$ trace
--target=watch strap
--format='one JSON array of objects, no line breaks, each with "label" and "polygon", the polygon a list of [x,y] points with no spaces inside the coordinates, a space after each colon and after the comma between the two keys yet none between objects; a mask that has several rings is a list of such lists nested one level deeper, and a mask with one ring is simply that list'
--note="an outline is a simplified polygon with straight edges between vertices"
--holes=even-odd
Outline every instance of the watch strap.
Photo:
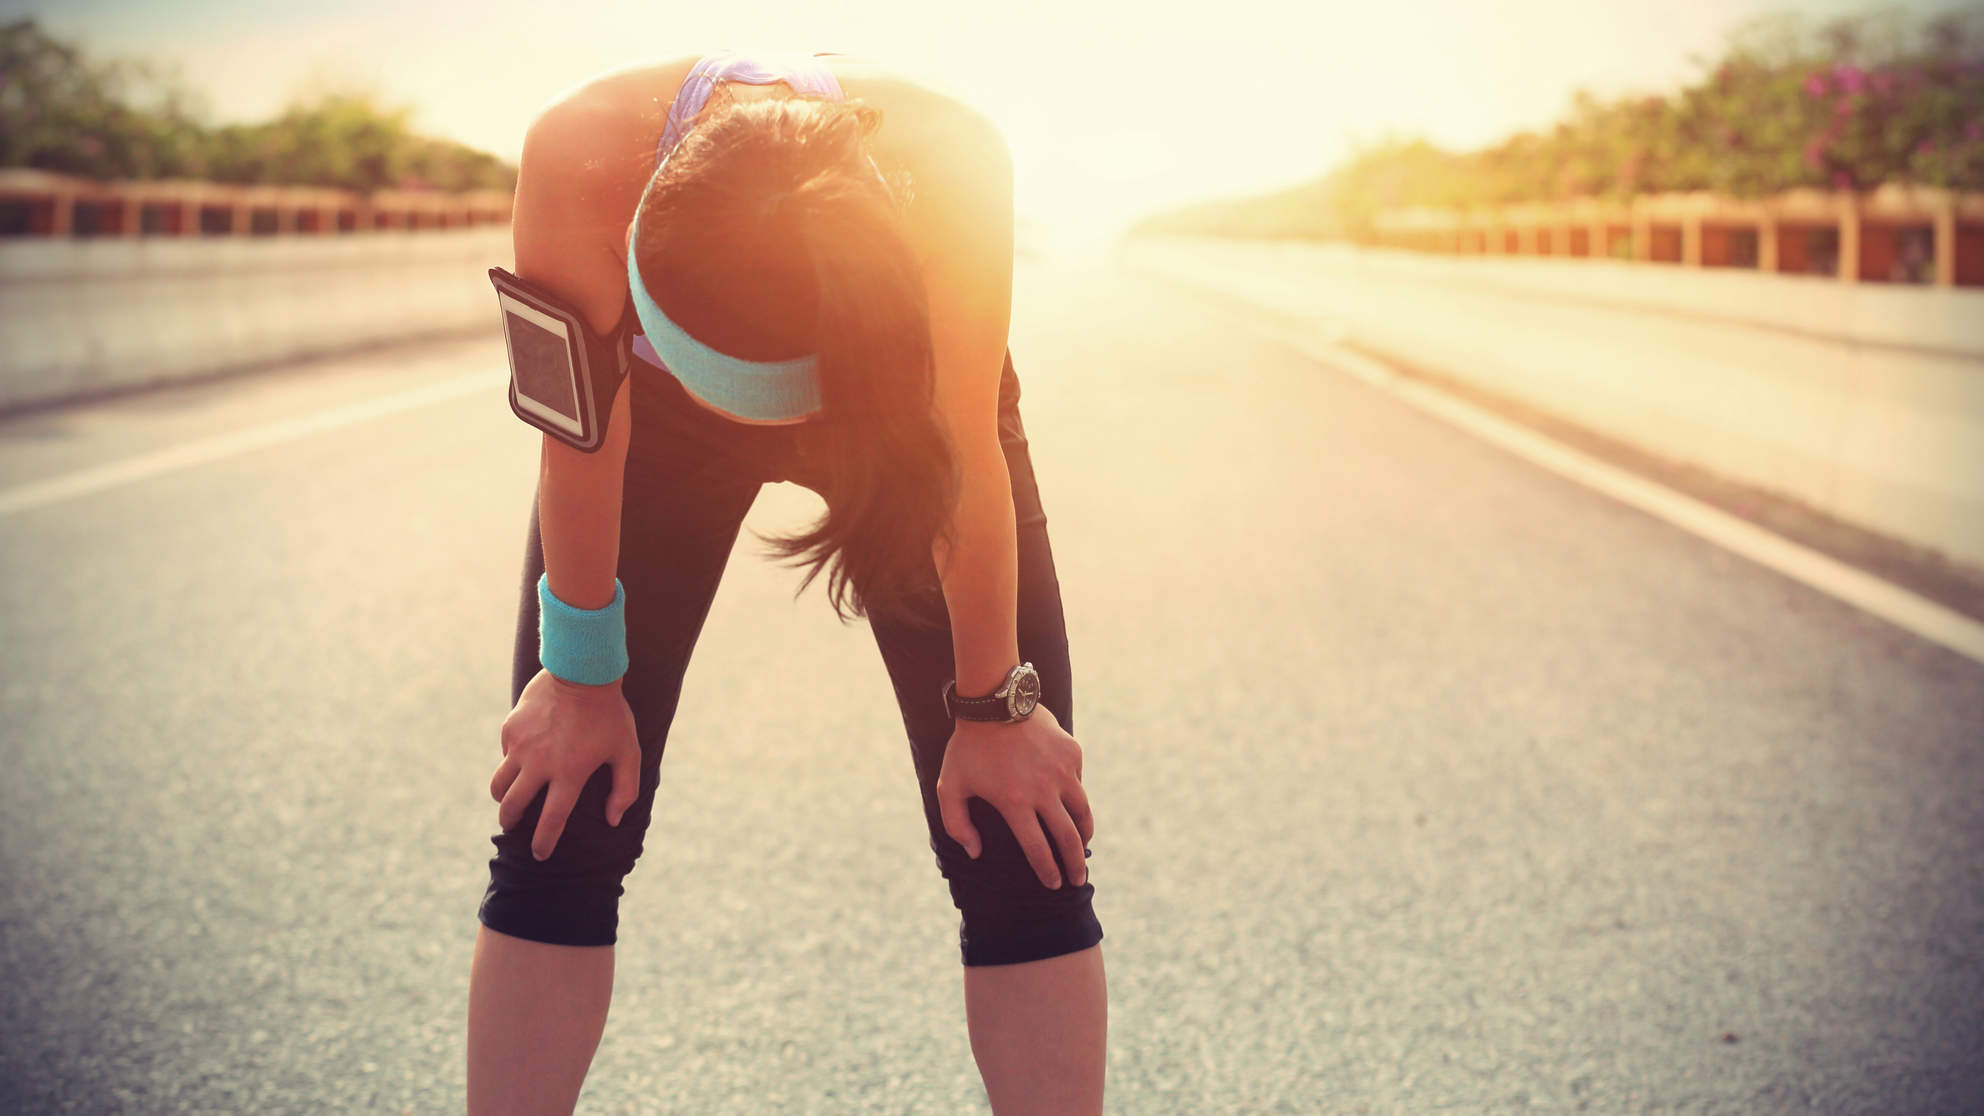
[{"label": "watch strap", "polygon": [[948,714],[955,718],[1004,721],[1009,719],[1008,698],[1001,693],[1010,683],[1010,675],[1008,681],[1002,684],[999,690],[988,696],[977,698],[967,698],[958,694],[954,680],[946,681],[943,692]]}]

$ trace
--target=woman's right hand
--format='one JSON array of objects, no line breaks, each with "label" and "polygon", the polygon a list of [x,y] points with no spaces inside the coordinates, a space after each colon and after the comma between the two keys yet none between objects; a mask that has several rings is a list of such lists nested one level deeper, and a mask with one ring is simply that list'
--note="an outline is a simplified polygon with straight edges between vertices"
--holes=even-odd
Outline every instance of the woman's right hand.
[{"label": "woman's right hand", "polygon": [[500,732],[504,758],[491,779],[491,796],[500,802],[499,823],[505,831],[517,824],[540,788],[550,785],[532,843],[533,856],[540,861],[551,856],[579,794],[601,763],[613,766],[613,785],[605,806],[606,821],[615,827],[638,796],[641,756],[634,717],[623,695],[619,680],[599,686],[568,682],[542,669],[526,686]]}]

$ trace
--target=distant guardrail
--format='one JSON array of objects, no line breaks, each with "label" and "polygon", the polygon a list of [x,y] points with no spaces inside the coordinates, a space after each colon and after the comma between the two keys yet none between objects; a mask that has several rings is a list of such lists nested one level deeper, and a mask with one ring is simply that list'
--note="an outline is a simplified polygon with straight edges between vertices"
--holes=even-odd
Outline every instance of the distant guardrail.
[{"label": "distant guardrail", "polygon": [[0,237],[51,238],[323,234],[395,230],[440,230],[509,223],[514,195],[501,189],[458,192],[394,190],[366,192],[304,186],[244,185],[180,179],[103,181],[27,168],[0,168]]},{"label": "distant guardrail", "polygon": [[1984,287],[1984,195],[1893,183],[1866,192],[1799,189],[1760,199],[1740,199],[1704,192],[1646,195],[1615,202],[1587,198],[1560,203],[1458,208],[1412,207],[1378,212],[1371,233],[1356,240],[1360,245],[1460,256],[1526,256],[1597,259],[1783,274],[1828,275],[1846,282],[1889,282],[1951,287]]}]

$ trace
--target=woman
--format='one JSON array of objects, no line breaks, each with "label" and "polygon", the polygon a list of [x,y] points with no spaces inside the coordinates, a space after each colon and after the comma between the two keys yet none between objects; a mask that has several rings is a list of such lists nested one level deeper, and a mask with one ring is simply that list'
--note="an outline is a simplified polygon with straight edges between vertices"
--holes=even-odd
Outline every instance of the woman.
[{"label": "woman", "polygon": [[[899,699],[937,861],[960,911],[968,1034],[995,1113],[1100,1112],[1107,998],[1085,855],[1094,824],[1081,785],[1062,610],[1007,349],[1012,269],[1011,170],[1002,137],[979,113],[932,89],[847,56],[784,57],[726,52],[610,71],[546,108],[527,133],[513,215],[517,274],[576,306],[598,333],[640,328],[600,450],[585,454],[547,435],[528,542],[510,713],[490,794],[501,803],[469,995],[468,1096],[470,1113],[571,1111],[605,1023],[622,880],[640,852],[684,670],[744,516],[763,482],[789,479],[820,492],[828,514],[807,533],[774,541],[774,551],[822,573],[836,613],[868,616]],[[624,652],[600,673],[549,669],[567,623],[598,631],[608,617],[624,624]],[[1036,674],[1039,705],[1003,695]]]}]

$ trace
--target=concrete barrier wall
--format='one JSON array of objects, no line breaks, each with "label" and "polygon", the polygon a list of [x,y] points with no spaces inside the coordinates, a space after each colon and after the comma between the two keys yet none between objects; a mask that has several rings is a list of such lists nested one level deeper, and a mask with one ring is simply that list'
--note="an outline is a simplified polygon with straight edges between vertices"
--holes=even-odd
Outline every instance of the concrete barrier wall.
[{"label": "concrete barrier wall", "polygon": [[510,228],[506,225],[449,230],[381,231],[329,236],[182,238],[23,239],[0,243],[0,408],[61,400],[311,357],[374,344],[497,329],[496,303],[485,269],[513,264]]},{"label": "concrete barrier wall", "polygon": [[1314,243],[1157,238],[1132,241],[1124,250],[1135,267],[1229,296],[1524,403],[1657,455],[1789,496],[1853,523],[1984,567],[1984,291],[1846,284],[1834,279],[1675,269],[1592,260],[1458,258]]}]

